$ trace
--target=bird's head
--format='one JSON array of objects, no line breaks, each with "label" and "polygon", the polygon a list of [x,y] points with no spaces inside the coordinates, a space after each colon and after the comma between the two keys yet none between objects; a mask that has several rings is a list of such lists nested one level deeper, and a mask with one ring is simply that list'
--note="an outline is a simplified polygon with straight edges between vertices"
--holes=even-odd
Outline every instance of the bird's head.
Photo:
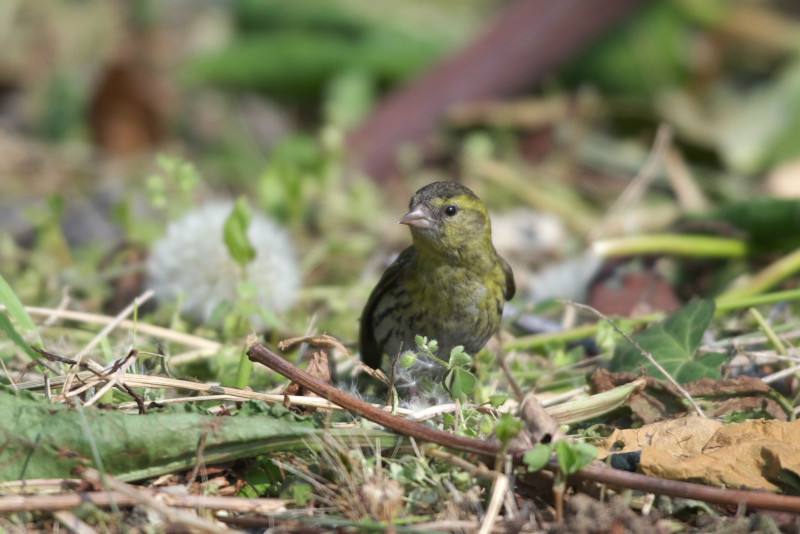
[{"label": "bird's head", "polygon": [[436,182],[423,187],[415,193],[410,202],[410,211],[399,222],[410,227],[413,240],[418,249],[434,251],[438,253],[463,256],[472,251],[478,251],[486,245],[491,246],[491,225],[488,212],[482,201],[469,189],[455,182]]}]

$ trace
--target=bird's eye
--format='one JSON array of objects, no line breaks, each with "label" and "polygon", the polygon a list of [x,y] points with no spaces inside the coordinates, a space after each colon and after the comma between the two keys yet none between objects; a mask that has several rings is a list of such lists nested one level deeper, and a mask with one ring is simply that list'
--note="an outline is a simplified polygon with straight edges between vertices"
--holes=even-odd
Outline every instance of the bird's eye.
[{"label": "bird's eye", "polygon": [[458,211],[457,207],[453,205],[450,205],[445,208],[444,213],[449,217],[450,217],[454,216],[457,212]]}]

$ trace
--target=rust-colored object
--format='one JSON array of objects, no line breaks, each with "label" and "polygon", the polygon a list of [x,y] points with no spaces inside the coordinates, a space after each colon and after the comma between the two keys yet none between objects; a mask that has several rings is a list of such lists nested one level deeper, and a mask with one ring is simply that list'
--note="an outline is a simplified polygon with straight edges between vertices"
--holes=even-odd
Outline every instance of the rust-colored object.
[{"label": "rust-colored object", "polygon": [[659,312],[669,312],[677,310],[681,305],[671,286],[652,268],[646,268],[638,272],[625,271],[620,268],[620,272],[609,272],[607,276],[595,280],[590,287],[588,305],[607,315],[614,315],[626,317],[637,317]]},{"label": "rust-colored object", "polygon": [[121,60],[107,66],[101,75],[92,95],[89,113],[89,124],[95,145],[113,155],[129,155],[155,148],[163,141],[166,133],[165,120],[162,99],[154,81],[145,68],[130,60]]},{"label": "rust-colored object", "polygon": [[391,95],[349,138],[348,143],[353,165],[380,182],[386,182],[396,170],[395,156],[399,148],[408,143],[423,145],[452,104],[462,102],[511,96],[533,86],[558,66],[563,64],[609,27],[647,0],[515,0],[505,6],[473,42],[406,87]]}]

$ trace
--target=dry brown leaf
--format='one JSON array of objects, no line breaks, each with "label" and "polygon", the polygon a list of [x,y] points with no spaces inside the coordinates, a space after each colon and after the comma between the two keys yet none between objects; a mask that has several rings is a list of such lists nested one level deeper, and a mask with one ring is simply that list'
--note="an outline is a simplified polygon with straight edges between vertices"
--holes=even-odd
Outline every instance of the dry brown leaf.
[{"label": "dry brown leaf", "polygon": [[[634,429],[616,430],[605,440],[605,446],[600,446],[601,456],[609,452],[610,448],[614,448],[613,452],[629,452],[641,450],[650,447],[664,450],[675,456],[684,456],[700,453],[715,433],[724,425],[721,421],[693,416],[650,424]],[[624,444],[623,448],[619,448],[619,444]]]},{"label": "dry brown leaf", "polygon": [[355,358],[346,348],[342,343],[332,336],[325,334],[318,334],[320,335],[304,336],[287,339],[280,342],[277,347],[281,350],[284,351],[298,344],[303,343],[316,347],[324,349],[334,349],[340,351],[344,354],[355,364],[368,374],[381,381],[388,383],[388,379],[380,369],[373,369]]},{"label": "dry brown leaf", "polygon": [[[758,378],[742,376],[733,379],[719,380],[704,378],[682,385],[693,398],[701,403],[706,414],[712,417],[720,417],[734,413],[746,413],[765,414],[777,420],[787,421],[788,415],[781,405],[773,398],[774,390]],[[634,416],[646,424],[671,418],[682,417],[688,410],[684,398],[669,382],[652,377],[646,377],[646,387],[632,396],[628,404]],[[640,376],[634,373],[614,373],[601,369],[590,376],[590,385],[593,393],[599,393],[630,382]]]},{"label": "dry brown leaf", "polygon": [[742,423],[726,424],[714,420],[695,417],[688,417],[683,419],[651,424],[635,430],[618,430],[607,439],[601,448],[606,454],[613,446],[615,452],[642,451],[639,468],[642,473],[661,478],[706,484],[720,487],[762,489],[770,491],[797,490],[789,482],[797,479],[800,472],[800,421],[787,422],[768,420],[750,420]]},{"label": "dry brown leaf", "polygon": [[[330,368],[328,353],[326,349],[312,351],[310,362],[306,368],[306,372],[324,382],[328,383],[332,383],[331,367]],[[303,396],[320,397],[315,393],[305,388],[294,382],[293,382],[282,392],[286,396]],[[307,407],[303,409],[303,413],[327,412],[331,412],[332,410],[324,408]]]}]

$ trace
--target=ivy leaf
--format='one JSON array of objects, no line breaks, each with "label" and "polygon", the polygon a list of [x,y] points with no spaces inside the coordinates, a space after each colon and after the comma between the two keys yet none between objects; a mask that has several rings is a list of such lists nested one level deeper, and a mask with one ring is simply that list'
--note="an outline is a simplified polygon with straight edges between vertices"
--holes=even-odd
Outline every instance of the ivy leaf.
[{"label": "ivy leaf", "polygon": [[[714,316],[715,304],[712,300],[702,300],[685,306],[663,321],[654,325],[632,337],[643,349],[653,355],[656,361],[680,384],[704,377],[720,378],[720,366],[728,357],[724,354],[711,354],[695,357],[703,335]],[[649,376],[665,378],[659,370],[643,357],[637,348],[623,340],[617,346],[609,367],[612,372],[638,372],[641,367],[645,368]]]}]

